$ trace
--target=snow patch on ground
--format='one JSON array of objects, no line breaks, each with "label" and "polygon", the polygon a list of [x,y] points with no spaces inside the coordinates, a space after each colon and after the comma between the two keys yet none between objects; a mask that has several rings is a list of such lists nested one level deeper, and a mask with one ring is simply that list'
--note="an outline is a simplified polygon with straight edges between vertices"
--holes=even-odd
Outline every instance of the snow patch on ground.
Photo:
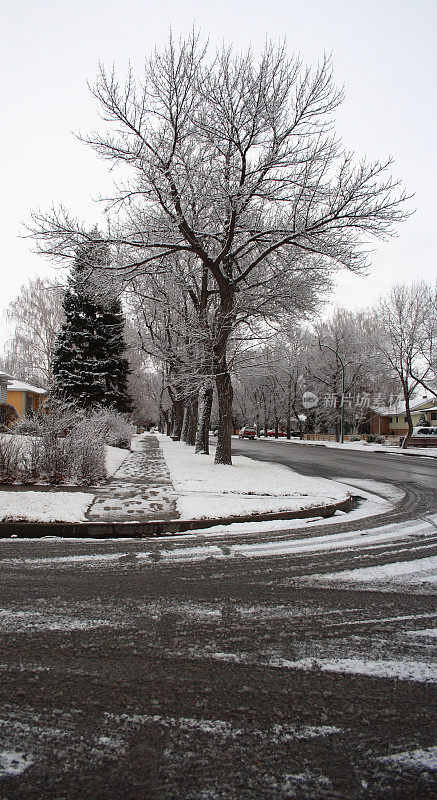
[{"label": "snow patch on ground", "polygon": [[0,609],[0,625],[2,634],[8,631],[27,631],[31,630],[36,631],[80,631],[91,630],[103,627],[123,627],[123,623],[118,623],[112,620],[77,618],[59,613],[54,613],[50,615],[33,611],[14,611],[6,609]]},{"label": "snow patch on ground", "polygon": [[27,768],[33,764],[33,761],[32,757],[21,752],[4,750],[0,752],[0,777],[6,776],[10,777],[14,777],[22,774]]},{"label": "snow patch on ground", "polygon": [[425,770],[434,772],[437,771],[437,745],[426,749],[417,749],[393,754],[380,758],[379,761],[401,766],[409,767],[415,769]]},{"label": "snow patch on ground", "polygon": [[337,581],[342,581],[347,583],[362,584],[395,583],[407,583],[437,585],[437,556],[390,563],[375,567],[360,568],[313,576],[311,580],[324,582]]},{"label": "snow patch on ground", "polygon": [[130,450],[105,445],[105,464],[107,476],[111,478],[121,465],[130,454]]},{"label": "snow patch on ground", "polygon": [[18,491],[0,491],[0,521],[5,522],[11,521],[66,522],[80,522],[86,520],[85,513],[93,500],[94,495],[82,492]]},{"label": "snow patch on ground", "polygon": [[116,715],[108,713],[104,717],[109,721],[124,725],[146,725],[155,724],[167,728],[176,728],[183,732],[196,732],[225,739],[235,739],[249,733],[263,739],[267,739],[277,744],[295,740],[307,740],[342,733],[342,729],[334,726],[310,726],[306,725],[298,726],[283,724],[276,724],[270,728],[262,730],[247,726],[240,728],[227,721],[215,719],[174,717],[168,717],[159,715],[127,714]]},{"label": "snow patch on ground", "polygon": [[415,636],[433,638],[437,638],[437,628],[431,628],[427,629],[415,630],[410,631],[406,631],[405,634],[409,636]]},{"label": "snow patch on ground", "polygon": [[313,478],[301,475],[284,466],[258,461],[241,456],[233,457],[233,466],[213,464],[215,448],[211,448],[211,455],[196,455],[193,449],[181,442],[175,442],[160,434],[159,440],[174,488],[179,495],[178,509],[182,519],[217,517],[256,513],[267,513],[298,510],[346,500],[349,494],[344,487],[335,482],[320,478]]},{"label": "snow patch on ground", "polygon": [[[360,675],[379,678],[387,678],[412,681],[416,682],[433,683],[437,682],[437,665],[413,660],[351,658],[303,658],[292,660],[279,657],[257,661],[260,665],[272,668],[309,671]],[[235,663],[251,663],[251,659],[245,654],[221,652],[203,654],[215,661]],[[197,657],[202,657],[199,653]]]}]

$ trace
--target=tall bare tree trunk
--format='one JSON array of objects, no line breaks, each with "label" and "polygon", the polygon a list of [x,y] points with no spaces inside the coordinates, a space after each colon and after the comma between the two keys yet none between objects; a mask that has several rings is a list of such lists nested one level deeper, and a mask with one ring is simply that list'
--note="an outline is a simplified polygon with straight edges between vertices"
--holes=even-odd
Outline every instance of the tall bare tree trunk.
[{"label": "tall bare tree trunk", "polygon": [[181,436],[183,422],[184,416],[184,406],[183,401],[179,399],[178,400],[174,399],[173,402],[173,421],[172,438],[175,440],[180,440]]},{"label": "tall bare tree trunk", "polygon": [[402,386],[404,395],[405,405],[405,414],[407,418],[408,427],[408,431],[402,442],[402,448],[406,448],[412,435],[413,431],[413,426],[410,407],[410,392],[409,392],[407,383],[402,379]]},{"label": "tall bare tree trunk", "polygon": [[218,437],[215,460],[216,464],[232,465],[231,452],[232,420],[233,389],[230,375],[226,363],[225,358],[216,375],[216,382],[219,420],[218,425]]},{"label": "tall bare tree trunk", "polygon": [[218,438],[215,459],[215,464],[232,465],[231,450],[231,439],[233,428],[232,412],[233,396],[233,388],[226,357],[227,343],[233,327],[234,317],[234,291],[229,284],[221,289],[220,306],[216,320],[217,326],[217,335],[213,350],[213,370],[216,383],[218,407]]},{"label": "tall bare tree trunk", "polygon": [[180,439],[181,441],[186,442],[187,440],[190,412],[190,408],[189,401],[185,399],[183,410],[183,420]]},{"label": "tall bare tree trunk", "polygon": [[209,434],[210,420],[213,396],[213,383],[208,379],[201,388],[199,395],[198,424],[196,437],[195,452],[202,454],[209,454]]},{"label": "tall bare tree trunk", "polygon": [[186,443],[189,445],[194,446],[196,441],[197,417],[198,417],[198,398],[197,394],[191,396],[190,399],[189,421],[188,425]]}]

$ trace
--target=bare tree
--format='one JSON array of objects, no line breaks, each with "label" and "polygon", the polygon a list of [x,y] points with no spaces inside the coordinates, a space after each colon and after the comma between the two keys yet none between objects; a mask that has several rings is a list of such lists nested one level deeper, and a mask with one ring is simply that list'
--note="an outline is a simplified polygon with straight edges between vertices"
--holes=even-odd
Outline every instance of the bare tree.
[{"label": "bare tree", "polygon": [[[297,58],[288,58],[284,47],[267,46],[257,63],[252,53],[240,55],[225,47],[211,60],[195,33],[177,45],[171,38],[166,49],[146,61],[143,81],[137,83],[130,71],[124,84],[101,67],[93,92],[111,131],[84,138],[110,165],[120,164],[129,169],[133,180],[120,187],[108,205],[125,214],[125,222],[106,240],[122,248],[124,260],[119,262],[126,280],[155,270],[159,261],[174,253],[188,254],[197,261],[200,281],[208,275],[208,292],[214,292],[216,300],[212,341],[212,366],[218,396],[219,430],[216,457],[217,463],[231,463],[232,402],[233,392],[227,356],[229,342],[235,328],[241,296],[265,297],[264,314],[286,308],[288,298],[294,306],[305,306],[309,292],[297,297],[289,277],[297,270],[310,288],[312,278],[322,270],[325,274],[341,266],[358,272],[366,263],[366,244],[369,237],[382,237],[392,232],[393,224],[403,219],[405,195],[387,174],[390,162],[356,162],[332,134],[332,114],[342,99],[333,82],[330,60],[325,58],[315,70],[303,67]],[[64,258],[87,236],[86,230],[61,209],[47,215],[35,213],[33,230],[42,252]]]},{"label": "bare tree", "polygon": [[[319,418],[328,426],[334,428],[337,442],[340,437],[342,411],[346,422],[355,432],[368,413],[370,394],[374,387],[373,377],[376,360],[374,349],[368,335],[368,323],[367,314],[363,312],[349,312],[343,308],[337,308],[329,319],[317,324],[314,329],[314,336],[311,344],[312,358],[308,360],[307,375],[314,390],[323,397],[318,409]],[[344,395],[343,392],[343,367],[344,369]]]},{"label": "bare tree", "polygon": [[412,395],[418,384],[424,385],[430,370],[429,363],[423,358],[424,342],[424,334],[426,330],[429,298],[432,297],[431,288],[424,282],[415,282],[409,286],[405,284],[394,284],[387,298],[382,298],[373,316],[372,327],[374,346],[384,361],[386,369],[397,377],[401,386],[405,404],[405,413],[408,425],[408,432],[403,441],[403,447],[406,447],[413,430],[410,405]]},{"label": "bare tree", "polygon": [[52,360],[56,338],[60,330],[63,318],[63,310],[62,303],[65,289],[54,285],[47,279],[34,278],[26,285],[22,286],[18,295],[9,305],[6,314],[7,318],[14,326],[13,337],[7,342],[5,363],[13,375],[24,380],[50,385],[52,378]]},{"label": "bare tree", "polygon": [[418,332],[418,346],[419,352],[417,360],[412,362],[410,366],[410,377],[437,398],[437,282],[434,287],[421,283],[419,291],[419,298],[423,305],[423,314],[421,323]]}]

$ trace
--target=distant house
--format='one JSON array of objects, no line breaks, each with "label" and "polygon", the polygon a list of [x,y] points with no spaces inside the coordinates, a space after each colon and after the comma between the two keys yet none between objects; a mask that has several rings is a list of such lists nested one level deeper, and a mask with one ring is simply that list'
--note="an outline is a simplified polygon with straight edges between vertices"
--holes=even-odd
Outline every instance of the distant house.
[{"label": "distant house", "polygon": [[0,371],[0,403],[7,403],[7,394],[8,384],[14,379],[10,375],[4,372]]},{"label": "distant house", "polygon": [[6,401],[13,406],[21,417],[28,416],[37,411],[44,402],[47,396],[46,390],[42,389],[20,381],[8,377]]},{"label": "distant house", "polygon": [[[408,431],[408,424],[405,409],[405,403],[403,402],[393,406],[375,409],[371,409],[369,417],[370,429],[370,433],[390,436],[404,436]],[[435,398],[423,397],[420,399],[412,399],[410,408],[413,426],[418,426],[425,420],[431,425],[437,425],[437,402]]]}]

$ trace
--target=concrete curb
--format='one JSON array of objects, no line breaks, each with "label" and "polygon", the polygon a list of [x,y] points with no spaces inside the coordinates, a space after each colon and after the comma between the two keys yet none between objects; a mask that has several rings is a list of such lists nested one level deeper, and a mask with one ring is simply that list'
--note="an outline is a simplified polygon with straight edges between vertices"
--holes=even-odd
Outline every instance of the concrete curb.
[{"label": "concrete curb", "polygon": [[130,538],[157,537],[188,533],[193,530],[204,529],[219,525],[228,525],[240,522],[256,522],[280,520],[288,520],[318,517],[330,517],[338,510],[347,511],[351,509],[353,500],[350,496],[345,500],[330,504],[294,511],[287,511],[275,513],[257,513],[249,515],[218,518],[181,520],[162,520],[138,522],[88,522],[74,523],[14,522],[0,523],[0,538],[40,538],[50,536],[65,538]]}]

